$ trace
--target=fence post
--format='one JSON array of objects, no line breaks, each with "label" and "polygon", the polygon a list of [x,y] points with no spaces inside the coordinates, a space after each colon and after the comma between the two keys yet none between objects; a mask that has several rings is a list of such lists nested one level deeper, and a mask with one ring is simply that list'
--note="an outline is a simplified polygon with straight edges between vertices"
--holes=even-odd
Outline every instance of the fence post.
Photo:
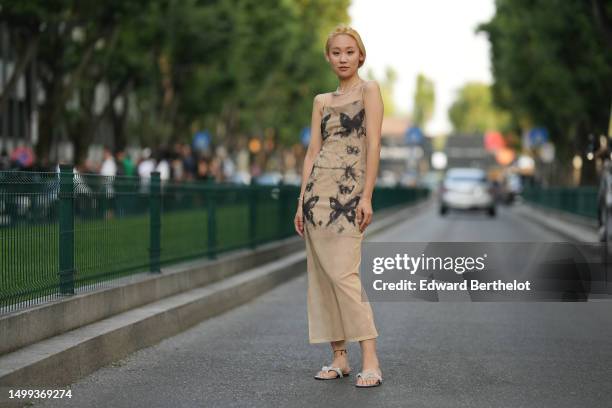
[{"label": "fence post", "polygon": [[279,220],[279,238],[283,238],[287,235],[288,227],[288,216],[289,212],[288,203],[288,187],[281,184],[279,187],[279,210],[280,215]]},{"label": "fence post", "polygon": [[215,196],[215,190],[213,186],[208,190],[207,205],[207,214],[208,248],[208,255],[209,259],[215,259],[216,257],[217,246],[216,237],[216,219]]},{"label": "fence post", "polygon": [[75,271],[74,266],[74,182],[73,169],[72,165],[61,164],[60,169],[59,211],[59,286],[60,294],[67,295],[74,294],[74,275]]},{"label": "fence post", "polygon": [[149,254],[150,272],[155,273],[161,273],[160,262],[161,245],[160,241],[161,231],[161,197],[160,176],[160,172],[152,172],[150,182],[150,194],[149,198],[150,206],[150,237]]},{"label": "fence post", "polygon": [[253,250],[256,246],[256,232],[257,210],[257,186],[252,183],[249,187],[248,203],[249,209],[249,247]]}]

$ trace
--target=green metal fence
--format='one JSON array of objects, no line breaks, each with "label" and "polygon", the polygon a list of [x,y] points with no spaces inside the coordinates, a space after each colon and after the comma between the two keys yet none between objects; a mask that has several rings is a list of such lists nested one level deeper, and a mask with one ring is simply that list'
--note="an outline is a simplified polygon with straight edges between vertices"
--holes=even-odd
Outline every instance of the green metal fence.
[{"label": "green metal fence", "polygon": [[[239,248],[252,247],[296,234],[293,223],[300,188],[296,186],[248,186],[207,183],[161,183],[157,172],[150,178],[73,174],[72,166],[61,166],[60,173],[0,172],[0,314],[44,301],[90,289],[117,278],[141,272],[160,273],[161,265],[202,257],[214,258],[220,253]],[[412,202],[427,197],[427,189],[377,188],[373,200],[374,210]]]},{"label": "green metal fence", "polygon": [[597,219],[597,198],[598,192],[597,187],[587,186],[582,187],[525,187],[521,195],[527,201],[542,206],[590,218]]}]

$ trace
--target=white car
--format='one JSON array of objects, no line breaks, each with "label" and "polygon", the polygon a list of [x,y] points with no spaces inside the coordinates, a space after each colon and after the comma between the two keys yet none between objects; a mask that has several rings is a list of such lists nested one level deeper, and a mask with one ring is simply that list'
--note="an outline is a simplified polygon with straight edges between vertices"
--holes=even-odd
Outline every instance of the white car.
[{"label": "white car", "polygon": [[446,173],[440,186],[439,203],[440,201],[439,211],[441,215],[445,215],[449,209],[474,210],[486,210],[491,217],[496,215],[495,196],[492,183],[487,178],[486,172],[482,169],[470,168],[450,168]]}]

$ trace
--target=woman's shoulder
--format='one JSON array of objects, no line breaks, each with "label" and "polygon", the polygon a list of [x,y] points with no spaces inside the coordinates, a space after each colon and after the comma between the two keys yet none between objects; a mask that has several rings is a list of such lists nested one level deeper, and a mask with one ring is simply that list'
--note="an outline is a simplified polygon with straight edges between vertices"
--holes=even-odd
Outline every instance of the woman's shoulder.
[{"label": "woman's shoulder", "polygon": [[326,92],[328,93],[323,93],[315,95],[314,100],[315,103],[322,103],[328,100],[328,99],[332,93],[333,92]]},{"label": "woman's shoulder", "polygon": [[368,92],[373,92],[380,91],[380,87],[377,80],[365,80],[363,86],[365,91]]},{"label": "woman's shoulder", "polygon": [[322,115],[322,111],[324,107],[329,99],[331,92],[327,92],[329,93],[324,93],[318,94],[314,97],[313,104],[319,111]]}]

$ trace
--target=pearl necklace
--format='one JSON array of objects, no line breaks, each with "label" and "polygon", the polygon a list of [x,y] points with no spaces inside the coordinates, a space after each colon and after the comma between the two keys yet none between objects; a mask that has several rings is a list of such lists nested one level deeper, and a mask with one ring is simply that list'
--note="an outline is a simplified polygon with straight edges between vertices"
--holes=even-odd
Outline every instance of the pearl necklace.
[{"label": "pearl necklace", "polygon": [[352,86],[345,90],[342,91],[341,92],[339,87],[332,93],[335,95],[341,95],[345,94],[351,90],[355,88],[359,85],[363,83],[364,81],[360,79],[358,83]]}]

